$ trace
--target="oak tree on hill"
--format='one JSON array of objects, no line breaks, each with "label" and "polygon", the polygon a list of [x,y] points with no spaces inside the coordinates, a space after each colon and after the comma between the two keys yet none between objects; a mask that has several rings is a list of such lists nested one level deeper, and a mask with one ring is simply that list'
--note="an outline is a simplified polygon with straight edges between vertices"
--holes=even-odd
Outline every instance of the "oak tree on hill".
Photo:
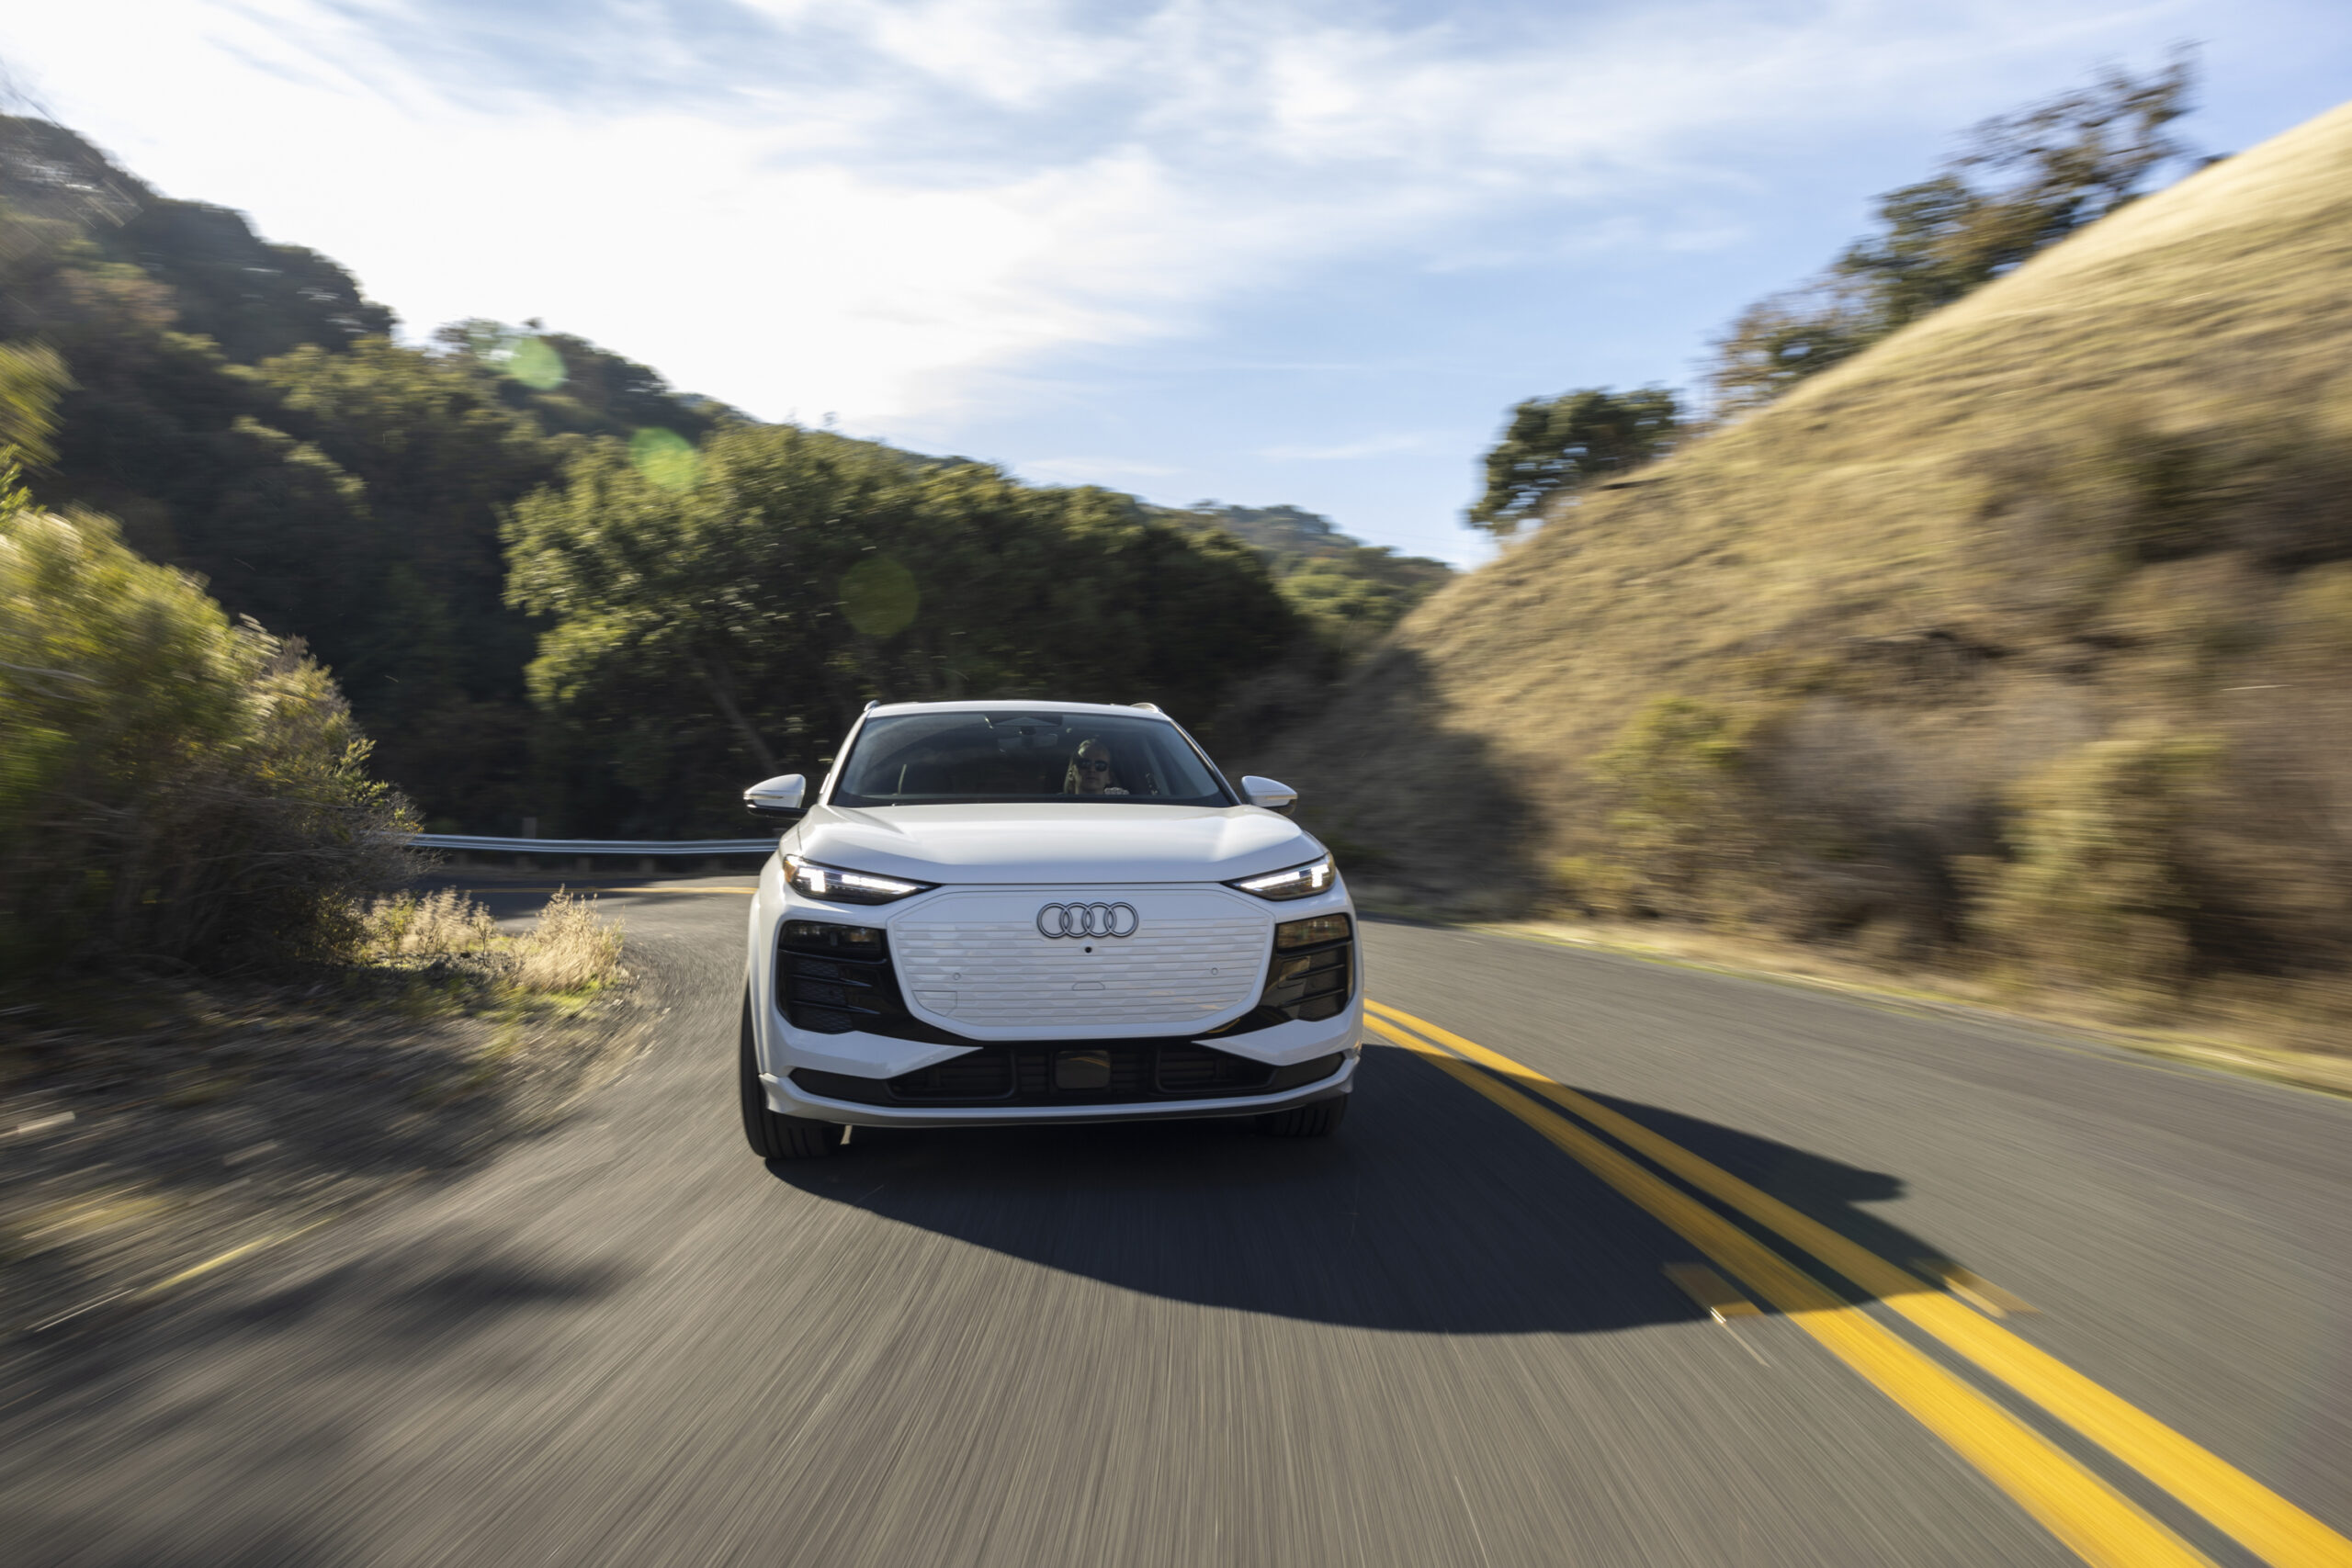
[{"label": "oak tree on hill", "polygon": [[1719,340],[1710,378],[1719,412],[1736,412],[1760,405],[1911,322],[2014,269],[2025,260],[2136,198],[2155,171],[2189,154],[2165,128],[2189,110],[2195,62],[2185,51],[2144,78],[2110,66],[2093,85],[1980,123],[1936,175],[1878,198],[1879,231],[1854,242],[1823,274],[1803,287],[1762,299],[1740,315]]},{"label": "oak tree on hill", "polygon": [[1553,498],[1651,460],[1670,447],[1682,418],[1673,392],[1655,386],[1617,393],[1605,389],[1579,389],[1551,399],[1531,399],[1515,406],[1498,444],[1486,455],[1486,491],[1465,515],[1471,525],[1504,537],[1539,518]]}]

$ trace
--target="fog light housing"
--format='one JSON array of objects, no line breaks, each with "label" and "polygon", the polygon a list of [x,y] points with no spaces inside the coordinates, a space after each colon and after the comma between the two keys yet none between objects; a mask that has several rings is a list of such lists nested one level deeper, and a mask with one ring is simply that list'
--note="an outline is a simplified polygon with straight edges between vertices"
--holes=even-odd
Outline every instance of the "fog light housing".
[{"label": "fog light housing", "polygon": [[786,950],[796,953],[833,956],[871,962],[883,958],[886,947],[883,931],[876,928],[848,925],[841,922],[791,919],[783,922],[779,940]]},{"label": "fog light housing", "polygon": [[1307,947],[1348,939],[1352,931],[1348,915],[1336,913],[1281,923],[1275,927],[1275,946],[1278,951]]}]

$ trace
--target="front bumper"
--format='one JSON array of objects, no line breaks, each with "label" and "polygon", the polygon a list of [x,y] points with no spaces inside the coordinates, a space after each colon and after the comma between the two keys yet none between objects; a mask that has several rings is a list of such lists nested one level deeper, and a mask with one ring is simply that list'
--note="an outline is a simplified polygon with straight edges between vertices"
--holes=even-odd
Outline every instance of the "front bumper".
[{"label": "front bumper", "polygon": [[1315,1082],[1279,1093],[1114,1103],[1076,1103],[1066,1105],[873,1105],[830,1099],[809,1093],[788,1079],[764,1073],[760,1076],[771,1111],[845,1124],[892,1127],[943,1126],[1001,1126],[1241,1117],[1279,1111],[1351,1092],[1359,1055],[1352,1043],[1344,1053],[1337,1072]]},{"label": "front bumper", "polygon": [[[793,1029],[772,1004],[762,1010],[774,1048],[764,1055],[760,1077],[772,1112],[865,1126],[1008,1125],[1255,1115],[1351,1092],[1363,1026],[1360,992],[1339,1015],[1314,1022],[1296,1021],[1240,1034],[1199,1036],[1189,1042],[1259,1067],[1276,1082],[1327,1057],[1339,1057],[1337,1069],[1306,1083],[1272,1091],[1189,1092],[1163,1097],[1105,1100],[1073,1093],[1070,1103],[1042,1104],[1023,1096],[1019,1103],[877,1103],[878,1092],[890,1078],[996,1051],[1047,1055],[1086,1043],[1067,1040],[1021,1043],[1015,1045],[942,1045],[858,1033],[820,1034]],[[851,1078],[858,1099],[839,1098],[815,1087],[831,1077]],[[1120,1053],[1128,1043],[1107,1042],[1110,1052]]]}]

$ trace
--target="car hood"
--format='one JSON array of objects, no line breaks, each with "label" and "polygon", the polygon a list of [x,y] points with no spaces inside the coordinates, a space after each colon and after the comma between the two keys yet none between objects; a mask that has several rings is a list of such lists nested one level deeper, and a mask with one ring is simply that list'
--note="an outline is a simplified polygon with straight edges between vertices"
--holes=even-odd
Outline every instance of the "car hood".
[{"label": "car hood", "polygon": [[921,881],[956,884],[1046,884],[1222,881],[1278,870],[1317,857],[1322,847],[1289,819],[1257,807],[1210,807],[1068,802],[812,809],[785,847],[818,862]]}]

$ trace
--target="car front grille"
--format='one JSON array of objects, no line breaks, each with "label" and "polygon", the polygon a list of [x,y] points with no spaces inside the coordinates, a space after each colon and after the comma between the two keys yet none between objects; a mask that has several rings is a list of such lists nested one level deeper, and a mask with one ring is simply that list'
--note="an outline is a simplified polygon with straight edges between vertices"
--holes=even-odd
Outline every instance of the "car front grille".
[{"label": "car front grille", "polygon": [[884,1080],[802,1067],[793,1069],[789,1077],[802,1090],[823,1098],[869,1105],[966,1105],[1060,1106],[1164,1102],[1272,1094],[1321,1081],[1340,1070],[1343,1052],[1279,1068],[1187,1041],[1040,1042],[983,1046],[956,1058]]},{"label": "car front grille", "polygon": [[[1137,1010],[1190,1013],[1207,998],[1201,987],[1136,985],[1114,996],[1106,981],[1098,990],[1039,989],[1035,964],[1014,964],[1010,979],[985,965],[980,946],[959,950],[952,961],[971,969],[941,969],[939,924],[895,931],[841,921],[793,919],[781,926],[775,970],[778,1007],[797,1028],[820,1033],[863,1032],[930,1043],[978,1043],[919,1018],[908,1008],[900,985],[923,972],[917,963],[929,962],[945,984],[964,987],[948,996],[916,990],[929,1011],[945,1000],[958,1021],[1044,1025],[1131,1022]],[[1207,1037],[1247,1033],[1295,1021],[1315,1021],[1335,1017],[1347,1007],[1353,991],[1353,932],[1351,921],[1337,939],[1286,949],[1276,942],[1269,963],[1265,927],[1252,924],[1244,951],[1235,932],[1225,933],[1200,985],[1225,984],[1228,974],[1240,976],[1225,1008],[1241,999],[1264,964],[1264,979],[1254,1008]],[[1080,975],[1135,975],[1135,964],[1093,966],[1093,956],[1080,952]],[[1018,1015],[1011,1003],[1024,988],[1037,1007],[1032,1014]],[[967,995],[986,1000],[986,1008],[956,1005]],[[1180,932],[1175,941],[1198,947],[1197,932]],[[1169,963],[1165,948],[1145,964]],[[1197,952],[1186,963],[1195,971],[1204,965]],[[927,959],[905,956],[910,948],[928,952]]]},{"label": "car front grille", "polygon": [[[939,897],[891,922],[890,938],[895,963],[909,997],[931,1017],[979,1029],[1133,1026],[1177,1031],[1244,1004],[1260,984],[1268,948],[1270,919],[1245,900],[1224,892],[1151,890],[1125,894],[1080,888],[1074,891],[967,892]],[[1042,908],[1056,905],[1122,907],[1141,912],[1126,936],[1048,938],[1038,928]]]}]

